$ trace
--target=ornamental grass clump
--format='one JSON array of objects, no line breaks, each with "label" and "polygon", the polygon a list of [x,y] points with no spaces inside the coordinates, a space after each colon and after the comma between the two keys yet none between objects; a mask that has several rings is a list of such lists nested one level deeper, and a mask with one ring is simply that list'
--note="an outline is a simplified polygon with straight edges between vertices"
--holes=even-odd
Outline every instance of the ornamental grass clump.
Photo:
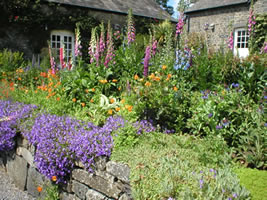
[{"label": "ornamental grass clump", "polygon": [[10,101],[6,101],[0,100],[0,152],[3,151],[8,151],[13,149],[15,145],[14,136],[15,138],[17,131],[18,133],[18,126],[21,121],[26,118],[30,116],[33,109],[38,108],[34,105],[26,105],[21,103],[15,102],[17,103],[13,103]]}]

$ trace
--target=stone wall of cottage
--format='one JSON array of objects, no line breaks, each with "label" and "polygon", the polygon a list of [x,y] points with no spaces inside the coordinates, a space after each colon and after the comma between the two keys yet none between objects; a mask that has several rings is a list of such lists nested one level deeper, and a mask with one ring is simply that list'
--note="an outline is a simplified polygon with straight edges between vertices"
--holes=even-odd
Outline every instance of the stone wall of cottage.
[{"label": "stone wall of cottage", "polygon": [[[96,169],[94,173],[90,173],[85,169],[81,163],[76,163],[76,166],[72,172],[70,178],[66,184],[60,185],[60,199],[63,200],[130,200],[132,199],[131,195],[130,180],[129,181],[130,170],[127,165],[110,161],[107,158],[103,157],[96,162]],[[17,146],[15,150],[4,155],[0,154],[0,170],[4,170],[12,179],[17,187],[22,190],[25,190],[34,197],[44,197],[45,186],[52,182],[40,173],[39,173],[34,162],[35,147],[29,144],[29,142],[20,135],[17,138]],[[38,193],[37,189],[38,186],[43,187],[43,191]]]},{"label": "stone wall of cottage", "polygon": [[[74,33],[75,27],[75,23],[72,18],[73,16],[75,19],[76,14],[74,13],[85,12],[91,17],[95,18],[97,22],[101,22],[108,23],[109,20],[115,30],[119,30],[126,25],[127,21],[127,15],[123,14],[93,10],[86,8],[69,6],[61,5],[57,11],[59,13],[54,13],[53,14],[54,10],[46,4],[43,4],[41,11],[43,15],[49,18],[49,16],[55,16],[55,14],[59,15],[60,12],[64,16],[68,16],[69,18],[68,23],[64,24],[59,23],[61,19],[56,19],[52,23],[48,22],[44,22],[43,24],[34,23],[35,25],[26,26],[19,22],[19,18],[16,22],[13,18],[9,23],[8,21],[1,23],[0,30],[0,50],[7,49],[14,51],[19,51],[24,53],[25,58],[32,60],[33,55],[41,54],[42,48],[47,47],[47,41],[50,40],[50,34],[52,30],[66,30],[70,31]],[[90,39],[90,30],[85,36],[86,41]],[[0,17],[2,16],[0,12]]]},{"label": "stone wall of cottage", "polygon": [[[225,48],[227,45],[227,41],[229,37],[231,31],[237,28],[247,27],[247,24],[249,16],[249,4],[243,4],[235,6],[220,8],[203,11],[199,12],[189,13],[189,21],[187,21],[187,30],[191,33],[195,32],[202,33],[207,40],[210,48],[217,50],[221,48],[221,47]],[[256,14],[267,13],[267,1],[263,0],[257,0],[254,5],[254,13]],[[208,30],[204,30],[205,24],[209,25]]]}]

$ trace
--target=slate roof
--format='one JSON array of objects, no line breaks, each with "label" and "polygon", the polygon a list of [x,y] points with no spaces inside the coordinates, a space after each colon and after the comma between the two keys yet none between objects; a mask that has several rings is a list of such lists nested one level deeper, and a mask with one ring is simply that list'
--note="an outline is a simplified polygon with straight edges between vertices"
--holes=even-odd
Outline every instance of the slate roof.
[{"label": "slate roof", "polygon": [[250,0],[198,0],[193,6],[188,9],[185,13],[188,13],[200,11],[211,9],[223,7],[236,5],[243,4],[250,2]]},{"label": "slate roof", "polygon": [[134,15],[145,17],[161,19],[170,19],[171,21],[175,20],[155,2],[155,0],[47,0],[45,1],[63,4],[89,8],[102,11],[118,13],[123,14],[127,14],[129,9],[132,8],[133,12],[133,16]]}]

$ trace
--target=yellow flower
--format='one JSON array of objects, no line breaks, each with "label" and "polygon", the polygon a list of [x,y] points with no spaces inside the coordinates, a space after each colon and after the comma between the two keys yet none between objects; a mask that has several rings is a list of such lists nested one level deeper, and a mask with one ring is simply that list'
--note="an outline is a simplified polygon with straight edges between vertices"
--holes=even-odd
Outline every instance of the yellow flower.
[{"label": "yellow flower", "polygon": [[175,85],[173,88],[174,91],[178,91],[178,89]]},{"label": "yellow flower", "polygon": [[96,91],[95,88],[90,89],[93,91],[91,92],[95,92]]},{"label": "yellow flower", "polygon": [[154,79],[156,81],[160,81],[161,78],[156,76]]},{"label": "yellow flower", "polygon": [[114,109],[118,112],[121,110],[119,109],[121,108],[117,107]]},{"label": "yellow flower", "polygon": [[117,83],[119,81],[117,79],[113,79],[112,81],[113,83]]},{"label": "yellow flower", "polygon": [[125,103],[125,99],[123,99],[120,101],[123,105]]},{"label": "yellow flower", "polygon": [[89,101],[92,103],[95,101],[92,99]]},{"label": "yellow flower", "polygon": [[99,80],[100,83],[104,84],[108,82],[107,80]]},{"label": "yellow flower", "polygon": [[153,72],[149,77],[148,75],[149,79],[154,79],[155,78],[155,74]]},{"label": "yellow flower", "polygon": [[85,103],[81,103],[82,107],[85,107]]},{"label": "yellow flower", "polygon": [[108,114],[111,115],[112,115],[113,111],[110,109],[109,111],[108,109]]},{"label": "yellow flower", "polygon": [[164,70],[168,67],[165,65],[163,65],[162,68]]},{"label": "yellow flower", "polygon": [[150,87],[151,85],[151,83],[147,81],[145,84],[145,86]]},{"label": "yellow flower", "polygon": [[75,102],[77,101],[76,98],[73,98],[72,101]]}]

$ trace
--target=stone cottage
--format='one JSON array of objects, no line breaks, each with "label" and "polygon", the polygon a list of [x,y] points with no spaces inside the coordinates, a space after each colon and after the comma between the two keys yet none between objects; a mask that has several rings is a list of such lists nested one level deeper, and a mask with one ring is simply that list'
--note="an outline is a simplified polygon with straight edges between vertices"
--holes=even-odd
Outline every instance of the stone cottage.
[{"label": "stone cottage", "polygon": [[[209,46],[217,50],[226,46],[227,46],[227,42],[231,32],[233,32],[234,38],[234,48],[233,50],[235,55],[239,55],[241,57],[245,57],[249,54],[248,47],[248,39],[249,37],[247,28],[249,15],[250,13],[249,11],[251,3],[251,0],[195,0],[194,3],[185,13],[187,17],[187,28],[188,32],[201,32],[207,36]],[[254,14],[260,14],[267,13],[267,0],[254,0]]]},{"label": "stone cottage", "polygon": [[74,52],[74,35],[75,25],[78,21],[83,24],[82,37],[85,36],[85,40],[89,41],[91,28],[103,21],[105,22],[110,21],[114,29],[120,30],[126,24],[128,11],[131,7],[133,12],[134,17],[144,21],[148,20],[169,19],[172,17],[166,12],[153,0],[74,0],[43,0],[39,1],[33,0],[27,0],[19,1],[11,0],[0,2],[0,50],[6,48],[17,51],[24,52],[25,57],[30,58],[35,54],[35,58],[41,53],[41,49],[48,46],[46,41],[50,40],[51,47],[57,50],[63,46],[65,46],[65,50],[70,57]]}]

